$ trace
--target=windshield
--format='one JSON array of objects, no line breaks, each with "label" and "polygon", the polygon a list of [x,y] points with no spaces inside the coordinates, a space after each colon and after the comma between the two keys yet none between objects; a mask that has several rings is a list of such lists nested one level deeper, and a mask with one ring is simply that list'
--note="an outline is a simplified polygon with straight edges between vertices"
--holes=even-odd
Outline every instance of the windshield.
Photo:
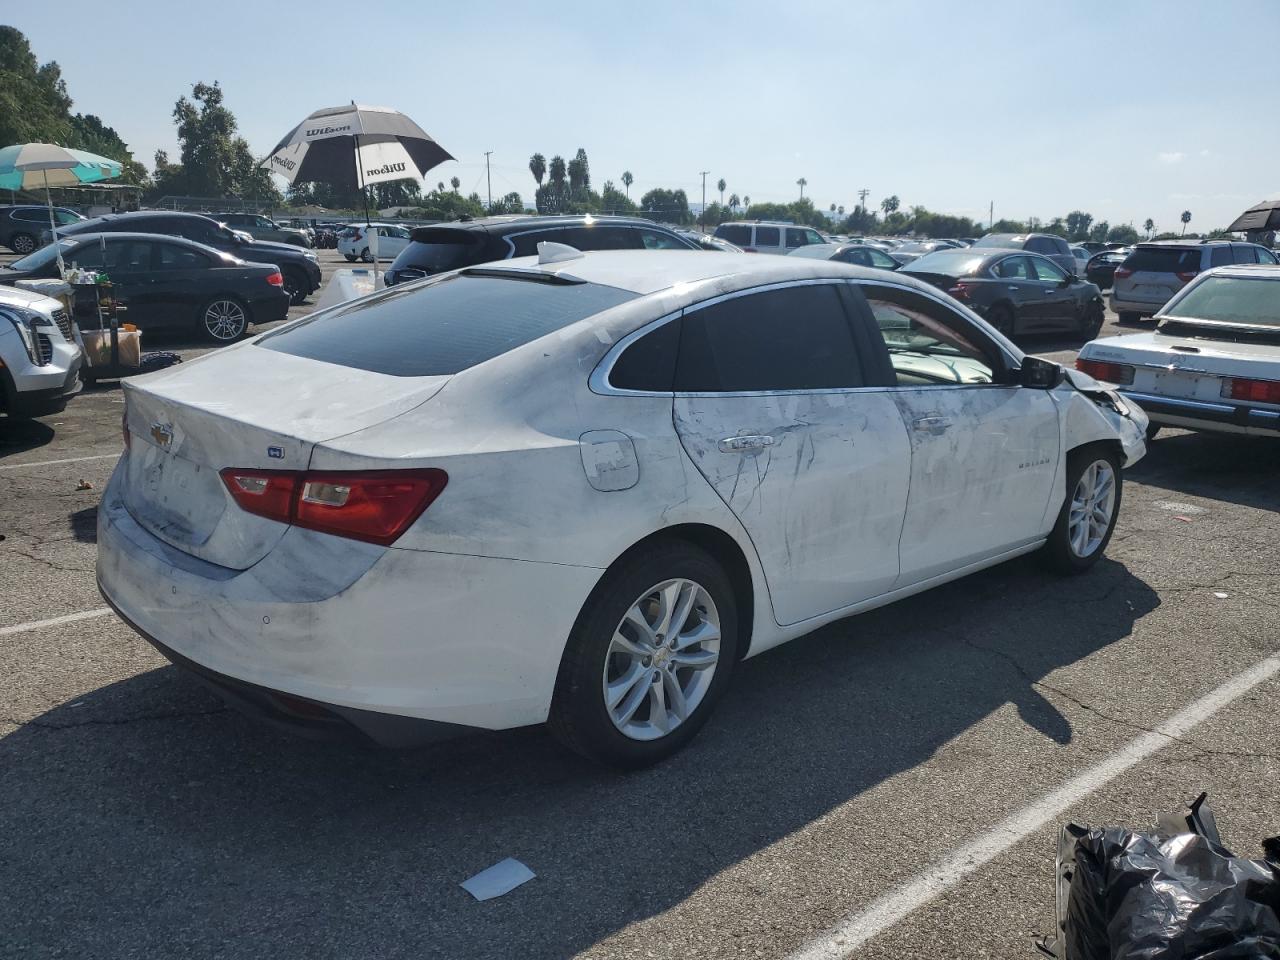
[{"label": "windshield", "polygon": [[907,272],[931,273],[955,277],[970,276],[975,274],[989,255],[976,254],[968,250],[946,249],[934,252],[920,258],[907,266]]},{"label": "windshield", "polygon": [[1210,276],[1187,290],[1186,294],[1164,313],[1163,317],[1173,322],[1188,322],[1200,320],[1280,328],[1280,278],[1250,278],[1226,276]]},{"label": "windshield", "polygon": [[67,240],[60,240],[57,245],[50,243],[27,256],[15,262],[11,265],[13,269],[25,271],[33,271],[41,269],[56,258],[58,248],[61,248],[64,259],[69,258],[72,250],[76,247],[75,241]]}]

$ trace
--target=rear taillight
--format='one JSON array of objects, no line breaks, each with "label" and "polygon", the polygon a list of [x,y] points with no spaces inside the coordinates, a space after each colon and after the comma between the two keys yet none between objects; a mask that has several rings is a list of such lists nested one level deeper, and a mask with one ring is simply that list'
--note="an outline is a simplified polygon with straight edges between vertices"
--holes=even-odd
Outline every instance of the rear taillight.
[{"label": "rear taillight", "polygon": [[957,300],[967,301],[975,285],[964,281],[957,281],[955,285],[948,289],[947,293]]},{"label": "rear taillight", "polygon": [[1176,274],[1179,280],[1184,283],[1188,283],[1198,275],[1198,271],[1181,271]]},{"label": "rear taillight", "polygon": [[308,472],[226,468],[219,474],[235,502],[245,511],[277,521],[340,536],[383,545],[393,544],[443,491],[449,478],[442,469],[354,472]]},{"label": "rear taillight", "polygon": [[1100,381],[1125,385],[1132,384],[1134,379],[1135,368],[1131,365],[1080,358],[1077,358],[1075,365],[1077,369]]},{"label": "rear taillight", "polygon": [[1114,279],[1126,279],[1132,275],[1132,270],[1124,267],[1117,267],[1114,272]]},{"label": "rear taillight", "polygon": [[1280,404],[1280,381],[1241,379],[1230,378],[1224,379],[1221,391],[1222,397],[1238,400],[1274,404]]},{"label": "rear taillight", "polygon": [[280,271],[276,271],[266,276],[266,281],[273,286],[282,287],[283,285],[283,277]]}]

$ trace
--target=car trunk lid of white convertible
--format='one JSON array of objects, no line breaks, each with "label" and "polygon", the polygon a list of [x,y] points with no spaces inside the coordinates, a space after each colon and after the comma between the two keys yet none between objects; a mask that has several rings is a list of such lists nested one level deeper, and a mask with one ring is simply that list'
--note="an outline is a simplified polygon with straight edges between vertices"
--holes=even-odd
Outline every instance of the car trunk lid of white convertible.
[{"label": "car trunk lid of white convertible", "polygon": [[[1280,347],[1273,342],[1251,342],[1247,340],[1212,339],[1208,336],[1178,336],[1158,331],[1100,340],[1089,354],[1090,359],[1127,364],[1134,366],[1133,382],[1125,387],[1132,391],[1222,403],[1224,381],[1230,379],[1275,380],[1280,369]],[[1183,324],[1181,331],[1193,329]]]},{"label": "car trunk lid of white convertible", "polygon": [[392,376],[267,350],[250,343],[134,381],[124,380],[127,427],[131,435],[123,494],[126,509],[139,524],[166,543],[200,559],[234,569],[247,569],[266,555],[285,533],[288,525],[241,510],[232,499],[218,472],[227,467],[305,471],[315,445],[396,417],[430,399],[449,378]]}]

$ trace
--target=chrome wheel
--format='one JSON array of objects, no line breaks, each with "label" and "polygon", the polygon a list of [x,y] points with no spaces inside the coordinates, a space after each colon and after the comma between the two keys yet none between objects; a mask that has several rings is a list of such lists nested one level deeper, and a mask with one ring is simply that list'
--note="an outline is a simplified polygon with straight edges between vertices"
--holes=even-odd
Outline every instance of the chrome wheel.
[{"label": "chrome wheel", "polygon": [[1072,553],[1081,558],[1089,557],[1097,550],[1105,539],[1112,523],[1116,499],[1116,478],[1113,466],[1106,460],[1099,459],[1092,462],[1083,471],[1072,495],[1068,517],[1068,542]]},{"label": "chrome wheel", "polygon": [[703,700],[712,683],[719,657],[721,634],[719,613],[709,591],[689,579],[671,579],[655,585],[632,604],[615,630],[605,660],[603,683],[605,706],[616,729],[633,740],[654,740],[666,736],[688,719]]},{"label": "chrome wheel", "polygon": [[235,300],[215,300],[206,307],[203,318],[204,327],[210,337],[219,341],[232,341],[243,335],[247,326],[247,317],[244,307]]},{"label": "chrome wheel", "polygon": [[17,234],[12,237],[11,243],[13,251],[18,254],[27,255],[34,251],[35,247],[35,242],[33,238],[26,234]]}]

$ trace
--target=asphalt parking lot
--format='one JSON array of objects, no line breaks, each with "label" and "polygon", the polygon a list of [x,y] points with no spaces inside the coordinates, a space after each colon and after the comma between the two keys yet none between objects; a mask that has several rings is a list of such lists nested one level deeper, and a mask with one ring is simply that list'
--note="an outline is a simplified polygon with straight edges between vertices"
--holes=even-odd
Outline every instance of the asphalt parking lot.
[{"label": "asphalt parking lot", "polygon": [[[165,661],[104,608],[94,584],[96,502],[120,452],[120,391],[109,385],[84,392],[62,415],[0,429],[0,841],[0,957],[587,957],[610,958],[771,957],[855,955],[860,958],[1034,956],[1030,941],[1053,927],[1053,844],[1060,821],[1144,826],[1207,789],[1228,845],[1249,856],[1280,829],[1280,679],[1265,667],[1279,651],[1280,443],[1165,431],[1127,477],[1120,522],[1106,559],[1085,576],[1062,580],[1024,558],[822,630],[743,664],[727,697],[693,746],[663,766],[626,776],[596,768],[559,749],[540,728],[474,737],[401,753],[289,739],[238,715]],[[523,860],[538,877],[500,899],[475,903],[457,883],[507,856]],[[1189,721],[1151,738],[1170,717],[1262,663],[1218,712],[1195,708]],[[1029,350],[1069,363],[1078,341],[1025,343]],[[176,339],[143,343],[193,356],[203,345]],[[956,866],[943,875],[927,871],[951,855]],[[342,259],[322,251],[326,278]],[[1103,336],[1119,332],[1110,313]]]}]

